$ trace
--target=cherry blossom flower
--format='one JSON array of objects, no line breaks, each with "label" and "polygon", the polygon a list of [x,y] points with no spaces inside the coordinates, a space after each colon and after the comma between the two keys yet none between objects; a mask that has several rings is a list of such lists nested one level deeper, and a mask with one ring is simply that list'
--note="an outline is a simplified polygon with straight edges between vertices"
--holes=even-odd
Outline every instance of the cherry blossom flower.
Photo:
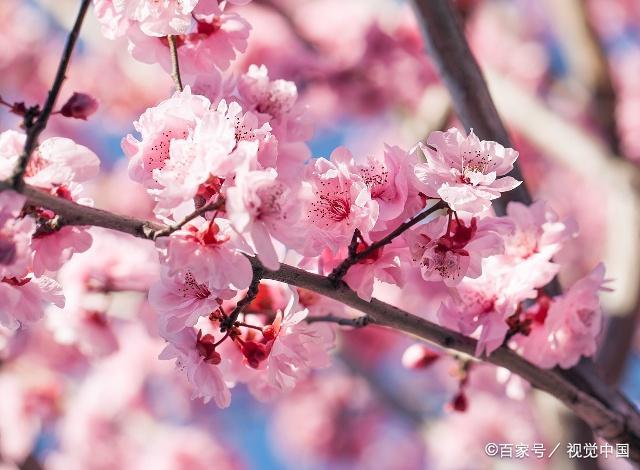
[{"label": "cherry blossom flower", "polygon": [[[226,115],[226,107],[221,103],[217,110],[206,113],[198,122],[189,138],[182,140],[172,140],[168,154],[171,157],[166,160],[162,167],[154,169],[152,174],[158,185],[157,189],[152,189],[151,193],[158,201],[155,211],[157,215],[177,214],[182,210],[187,213],[193,209],[193,201],[202,188],[207,195],[200,203],[205,204],[220,191],[221,178],[233,177],[233,168],[246,160],[255,160],[258,148],[257,142],[237,142],[234,124]],[[189,210],[182,209],[186,204]],[[211,186],[212,191],[206,189]]]},{"label": "cherry blossom flower", "polygon": [[278,257],[270,236],[272,236],[291,245],[291,241],[295,240],[293,245],[300,245],[303,234],[296,227],[301,214],[300,207],[296,194],[296,190],[278,179],[277,171],[272,168],[260,171],[249,171],[245,168],[237,171],[236,178],[236,185],[228,189],[226,193],[226,207],[229,218],[239,232],[250,235],[256,252],[262,263],[269,269],[277,270],[279,266]]},{"label": "cherry blossom flower", "polygon": [[[257,370],[250,380],[248,385],[251,391],[257,398],[265,400],[273,398],[276,394],[291,390],[299,379],[307,375],[311,368],[321,368],[330,366],[329,351],[334,347],[335,335],[332,327],[327,324],[306,324],[304,320],[308,314],[308,310],[300,308],[297,294],[294,290],[284,311],[278,311],[274,321],[264,333],[268,342],[261,348],[258,343],[252,343],[252,347],[247,351],[243,350],[243,354],[252,358],[250,365]],[[246,341],[242,348],[247,349]]]},{"label": "cherry blossom flower", "polygon": [[[40,275],[47,271],[56,271],[75,253],[80,253],[84,252],[90,248],[92,244],[92,238],[89,232],[85,229],[76,227],[66,226],[53,233],[46,233],[40,234],[36,233],[32,241],[32,245],[34,252],[32,268],[35,274]],[[42,219],[42,213],[38,219]]]},{"label": "cherry blossom flower", "polygon": [[[213,73],[219,70],[226,70],[238,54],[246,50],[250,27],[249,23],[237,13],[223,13],[194,17],[194,27],[176,37],[177,48],[181,71],[185,76],[194,76],[204,73]],[[127,29],[127,37],[129,41],[129,49],[133,57],[142,62],[152,64],[158,63],[166,70],[171,70],[171,56],[166,38],[160,38],[149,36],[136,24]]]},{"label": "cherry blossom flower", "polygon": [[[100,162],[97,156],[86,147],[78,144],[70,139],[59,137],[52,137],[39,144],[31,158],[25,174],[25,182],[39,188],[46,189],[61,187],[69,189],[72,183],[79,183],[87,181],[93,178],[98,174]],[[9,172],[15,165],[23,149],[26,135],[20,132],[9,130],[0,134],[0,176],[6,178],[10,176]]]},{"label": "cherry blossom flower", "polygon": [[505,236],[505,255],[515,262],[527,264],[527,260],[536,260],[541,259],[550,262],[552,257],[559,251],[563,243],[576,235],[578,230],[576,222],[572,219],[560,220],[558,216],[545,201],[537,201],[528,206],[518,202],[510,202],[507,207],[507,217],[515,224],[515,232],[511,235]]},{"label": "cherry blossom flower", "polygon": [[209,347],[209,335],[202,337],[196,334],[193,328],[186,328],[171,336],[168,344],[158,357],[163,360],[176,359],[176,366],[185,373],[193,388],[192,398],[202,397],[206,403],[212,399],[221,409],[229,406],[231,398],[230,392],[220,370],[216,365],[221,360],[207,355],[209,351],[214,352]]},{"label": "cherry blossom flower", "polygon": [[[149,301],[159,316],[160,333],[164,335],[174,334],[184,328],[194,326],[200,317],[208,315],[219,307],[218,299],[214,296],[206,285],[196,281],[190,271],[186,271],[182,279],[177,276],[169,276],[165,267],[160,281],[152,286],[149,292]],[[233,296],[233,290],[228,293]]]},{"label": "cherry blossom flower", "polygon": [[484,259],[482,269],[483,275],[474,279],[466,278],[457,285],[455,295],[445,299],[438,312],[438,317],[442,325],[453,329],[463,334],[468,335],[479,333],[476,355],[489,354],[501,345],[509,329],[507,319],[516,313],[520,303],[527,299],[536,298],[537,292],[525,278],[532,273],[518,272],[514,273],[509,267],[501,263],[496,257]]},{"label": "cherry blossom flower", "polygon": [[9,277],[21,277],[28,273],[31,254],[30,242],[35,228],[35,223],[31,217],[19,217],[26,199],[23,195],[10,191],[2,191],[0,195],[0,278]]},{"label": "cherry blossom flower", "polygon": [[298,101],[298,92],[295,83],[282,79],[270,80],[267,68],[263,65],[259,67],[252,64],[247,72],[239,77],[237,87],[243,107],[256,113],[260,123],[268,122],[272,133],[277,139],[278,150],[277,161],[275,166],[280,177],[289,181],[295,181],[303,170],[304,163],[312,156],[305,142],[311,138],[313,133],[313,128],[305,108]]},{"label": "cherry blossom flower", "polygon": [[576,282],[562,295],[553,299],[543,298],[524,315],[529,321],[530,330],[527,335],[519,335],[514,341],[520,352],[529,360],[543,368],[551,368],[557,365],[564,368],[572,367],[584,356],[589,357],[595,353],[599,336],[602,329],[603,317],[599,302],[598,291],[609,290],[603,287],[605,269],[600,263],[591,273]]},{"label": "cherry blossom flower", "polygon": [[284,119],[287,114],[291,112],[298,98],[296,85],[291,81],[279,79],[270,81],[267,68],[263,65],[259,67],[252,64],[246,73],[241,76],[238,83],[238,90],[248,110],[252,109],[261,114],[265,114],[271,120]]},{"label": "cherry blossom flower", "polygon": [[356,171],[370,190],[372,199],[378,203],[379,209],[378,224],[395,219],[401,215],[405,207],[411,186],[410,179],[414,177],[410,173],[411,156],[398,147],[386,146],[384,154],[381,158],[372,156],[368,157],[367,164],[356,166]]},{"label": "cherry blossom flower", "polygon": [[169,276],[186,276],[187,271],[191,273],[195,282],[206,285],[214,294],[232,289],[237,290],[247,288],[252,280],[252,270],[250,262],[239,250],[251,254],[251,250],[242,237],[233,230],[228,220],[217,218],[211,222],[201,218],[193,221],[183,229],[175,232],[168,237],[159,238],[155,243],[160,253],[161,263],[167,266]]},{"label": "cherry blossom flower", "polygon": [[[54,195],[86,205],[91,205],[92,201],[81,197],[82,187],[80,183],[90,180],[98,174],[100,161],[92,151],[70,139],[58,137],[53,137],[43,141],[34,152],[25,173],[25,182],[49,192]],[[39,227],[35,234],[32,246],[33,253],[32,268],[36,275],[42,275],[46,270],[55,271],[75,253],[86,251],[91,245],[91,237],[84,227],[69,226],[58,229],[49,229],[48,225],[56,218],[55,212],[37,208],[33,214]],[[14,167],[22,150],[26,136],[16,131],[6,131],[0,135],[0,172],[2,177],[9,177],[8,170]]]},{"label": "cherry blossom flower", "polygon": [[193,95],[188,85],[182,92],[176,92],[172,97],[145,111],[134,124],[135,129],[141,134],[140,142],[129,133],[122,141],[122,147],[125,154],[130,160],[129,167],[129,174],[132,179],[143,184],[148,188],[158,188],[157,178],[170,156],[170,147],[173,141],[187,138],[198,122],[210,108],[211,104],[207,98],[199,95]]},{"label": "cherry blossom flower", "polygon": [[447,202],[451,210],[469,212],[475,214],[484,212],[490,208],[491,200],[498,198],[501,193],[515,188],[521,183],[509,176],[502,176],[511,171],[519,153],[492,141],[481,141],[472,131],[467,137],[454,127],[445,132],[434,132],[430,134],[426,145],[419,143],[427,159],[427,163],[418,163],[415,167],[415,173],[420,183],[420,187],[426,196],[440,198]]},{"label": "cherry blossom flower", "polygon": [[23,324],[33,323],[43,318],[45,305],[52,303],[59,307],[64,307],[64,299],[59,284],[52,279],[45,277],[36,278],[29,276],[21,279],[4,277],[0,282],[0,324],[12,330],[16,330]]},{"label": "cherry blossom flower", "polygon": [[326,246],[335,251],[349,243],[356,228],[365,236],[374,226],[378,216],[378,203],[372,199],[369,190],[360,176],[352,172],[353,159],[349,151],[345,148],[338,148],[331,155],[331,160],[320,158],[308,167],[306,178],[312,193],[306,209],[305,221],[309,226],[309,233],[303,252],[310,255],[317,254]]},{"label": "cherry blossom flower", "polygon": [[94,0],[95,11],[98,21],[102,24],[103,32],[107,37],[112,39],[121,35],[133,24],[137,24],[146,35],[160,37],[170,34],[181,34],[187,32],[192,22],[191,13],[198,4],[198,0],[163,0],[159,2],[155,0],[128,0],[124,1],[110,0]]},{"label": "cherry blossom flower", "polygon": [[458,219],[452,219],[450,215],[448,220],[444,217],[439,217],[414,229],[406,231],[404,235],[414,261],[419,263],[423,279],[430,281],[442,280],[447,286],[454,286],[460,283],[463,277],[478,278],[482,273],[482,260],[489,256],[504,252],[504,245],[503,236],[513,231],[511,223],[507,220],[489,217],[478,220],[473,216],[468,222]]}]

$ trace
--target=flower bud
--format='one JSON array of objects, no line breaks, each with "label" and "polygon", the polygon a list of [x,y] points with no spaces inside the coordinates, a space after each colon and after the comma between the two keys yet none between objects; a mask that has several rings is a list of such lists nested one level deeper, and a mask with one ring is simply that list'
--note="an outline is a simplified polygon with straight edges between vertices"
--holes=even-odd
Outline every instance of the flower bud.
[{"label": "flower bud", "polygon": [[87,94],[74,92],[73,94],[60,110],[60,114],[67,117],[86,120],[91,115],[96,112],[98,105],[97,100],[91,96]]}]

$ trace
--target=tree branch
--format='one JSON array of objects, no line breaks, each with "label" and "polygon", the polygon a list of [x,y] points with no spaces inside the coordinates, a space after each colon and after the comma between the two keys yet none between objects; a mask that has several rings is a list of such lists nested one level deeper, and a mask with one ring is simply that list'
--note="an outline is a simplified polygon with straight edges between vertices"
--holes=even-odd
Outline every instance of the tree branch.
[{"label": "tree branch", "polygon": [[23,151],[19,158],[10,180],[12,187],[19,190],[24,185],[23,178],[32,154],[38,143],[39,136],[46,127],[65,78],[67,68],[85,16],[91,1],[92,0],[82,0],[78,14],[73,27],[68,36],[58,67],[51,90],[49,92],[43,109],[38,113],[34,123],[29,119],[25,119],[26,129],[26,138]]},{"label": "tree branch", "polygon": [[354,328],[361,328],[369,324],[369,319],[367,315],[363,315],[355,318],[346,318],[340,317],[330,314],[326,315],[318,316],[310,316],[305,319],[307,323],[328,322],[337,324],[343,326],[350,326]]}]

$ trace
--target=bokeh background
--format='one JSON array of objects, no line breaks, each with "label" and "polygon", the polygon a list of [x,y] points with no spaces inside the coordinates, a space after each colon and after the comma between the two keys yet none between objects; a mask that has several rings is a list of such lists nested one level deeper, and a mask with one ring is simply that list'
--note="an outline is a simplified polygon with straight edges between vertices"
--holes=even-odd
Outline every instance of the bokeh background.
[{"label": "bokeh background", "polygon": [[[240,386],[226,411],[189,399],[189,390],[169,363],[156,360],[163,344],[154,333],[154,321],[143,292],[73,292],[71,298],[89,304],[108,323],[115,346],[105,355],[92,348],[92,331],[67,332],[61,316],[7,341],[0,330],[0,468],[103,469],[392,469],[631,468],[620,459],[569,460],[563,450],[550,459],[498,459],[485,456],[485,443],[540,443],[549,449],[560,443],[597,441],[559,405],[502,369],[444,356],[420,371],[403,368],[401,358],[412,339],[376,328],[342,332],[333,366],[310,377],[291,394],[269,403],[258,403]],[[561,280],[568,285],[604,259],[614,292],[602,297],[609,323],[597,362],[610,382],[619,384],[632,400],[640,401],[640,364],[636,334],[640,305],[640,220],[637,178],[640,159],[640,2],[631,0],[461,0],[455,2],[465,23],[470,44],[482,66],[498,108],[515,142],[526,181],[537,198],[546,198],[561,215],[573,215],[581,227],[580,237],[567,244],[558,259],[563,265]],[[424,49],[420,28],[409,3],[398,0],[255,0],[241,11],[253,26],[248,51],[233,64],[233,72],[244,72],[250,64],[266,64],[272,77],[294,80],[316,129],[310,145],[315,156],[327,156],[337,145],[345,145],[362,158],[383,149],[384,142],[409,148],[430,132],[458,124],[446,91]],[[61,103],[75,91],[91,94],[100,101],[99,111],[86,122],[53,116],[44,135],[69,137],[93,149],[101,158],[104,174],[89,188],[97,207],[148,218],[152,204],[142,188],[128,180],[120,143],[140,114],[172,93],[172,79],[158,67],[141,64],[129,57],[126,42],[105,40],[95,19],[89,14],[61,96]],[[7,102],[43,103],[78,4],[76,0],[0,0],[0,96]],[[140,241],[104,234],[90,252],[75,256],[60,276],[101,281],[123,270],[137,270],[142,281],[156,275],[153,248]],[[394,291],[398,304],[411,311],[435,311],[439,298],[424,299],[418,293]],[[0,106],[0,131],[18,127],[19,118]],[[454,401],[461,382],[468,378],[466,407]],[[92,257],[93,249],[111,256]]]}]

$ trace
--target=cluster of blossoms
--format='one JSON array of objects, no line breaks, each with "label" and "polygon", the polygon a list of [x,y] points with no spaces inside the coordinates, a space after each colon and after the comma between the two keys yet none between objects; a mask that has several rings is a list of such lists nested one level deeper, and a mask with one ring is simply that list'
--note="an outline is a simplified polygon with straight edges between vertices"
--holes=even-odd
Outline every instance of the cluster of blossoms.
[{"label": "cluster of blossoms", "polygon": [[[75,253],[86,251],[91,245],[92,239],[86,227],[60,226],[56,212],[25,204],[27,198],[12,191],[3,191],[0,195],[0,325],[15,331],[23,324],[35,322],[43,317],[45,304],[50,303],[63,307],[64,299],[60,287],[48,274],[57,271]],[[99,169],[99,160],[93,152],[69,139],[55,137],[44,140],[37,148],[29,163],[25,175],[25,182],[49,194],[85,205],[91,205],[91,200],[82,197],[82,183],[96,175]],[[0,134],[0,179],[6,179],[10,177],[23,149],[26,137],[23,133],[9,130]]]},{"label": "cluster of blossoms", "polygon": [[[327,366],[336,335],[332,325],[308,320],[315,315],[348,316],[349,311],[306,292],[260,281],[263,270],[277,270],[284,260],[344,282],[367,301],[381,282],[401,287],[418,281],[424,293],[444,286],[448,294],[437,312],[440,324],[478,339],[477,355],[489,354],[508,341],[531,361],[544,367],[575,365],[581,356],[593,355],[602,322],[596,291],[602,287],[604,273],[601,267],[557,298],[548,298],[543,289],[560,270],[553,258],[576,231],[573,222],[559,218],[542,200],[528,207],[518,203],[509,204],[505,217],[492,214],[492,201],[521,184],[509,175],[518,152],[455,129],[434,133],[410,151],[388,145],[381,154],[359,159],[340,146],[327,158],[312,158],[307,143],[312,133],[294,83],[270,78],[266,67],[252,65],[245,74],[223,80],[220,74],[246,45],[249,25],[236,14],[227,12],[227,1],[123,1],[95,0],[97,14],[110,36],[127,35],[134,57],[169,67],[168,34],[176,40],[181,68],[192,84],[147,111],[133,124],[139,136],[127,135],[122,141],[131,179],[143,186],[154,202],[154,215],[172,229],[155,240],[161,273],[149,292],[149,301],[157,316],[158,333],[168,343],[159,357],[174,360],[193,386],[193,395],[223,407],[230,404],[230,387],[243,382],[258,399],[266,399],[290,389],[312,369]],[[45,302],[63,306],[58,287],[46,274],[55,272],[76,253],[88,250],[93,239],[86,228],[63,225],[55,212],[25,205],[25,197],[6,190],[0,194],[0,324],[11,329],[42,317]],[[26,172],[25,182],[54,196],[85,204],[79,184],[96,175],[99,161],[92,152],[68,139],[52,138],[40,143]],[[94,328],[95,316],[82,311],[72,341],[100,356],[117,348],[108,330]],[[0,178],[9,178],[24,146],[25,134],[9,131],[0,135]],[[76,337],[78,330],[97,340],[90,345]],[[71,310],[84,292],[71,292]]]},{"label": "cluster of blossoms", "polygon": [[235,12],[228,11],[231,6],[247,4],[251,0],[130,0],[126,1],[106,0],[93,0],[96,16],[106,37],[113,39],[123,36],[127,38],[132,56],[142,62],[152,64],[158,63],[168,71],[172,69],[167,36],[174,36],[182,73],[193,78],[199,77],[203,84],[220,84],[220,71],[225,71],[238,54],[246,50],[250,27],[249,23]]}]

